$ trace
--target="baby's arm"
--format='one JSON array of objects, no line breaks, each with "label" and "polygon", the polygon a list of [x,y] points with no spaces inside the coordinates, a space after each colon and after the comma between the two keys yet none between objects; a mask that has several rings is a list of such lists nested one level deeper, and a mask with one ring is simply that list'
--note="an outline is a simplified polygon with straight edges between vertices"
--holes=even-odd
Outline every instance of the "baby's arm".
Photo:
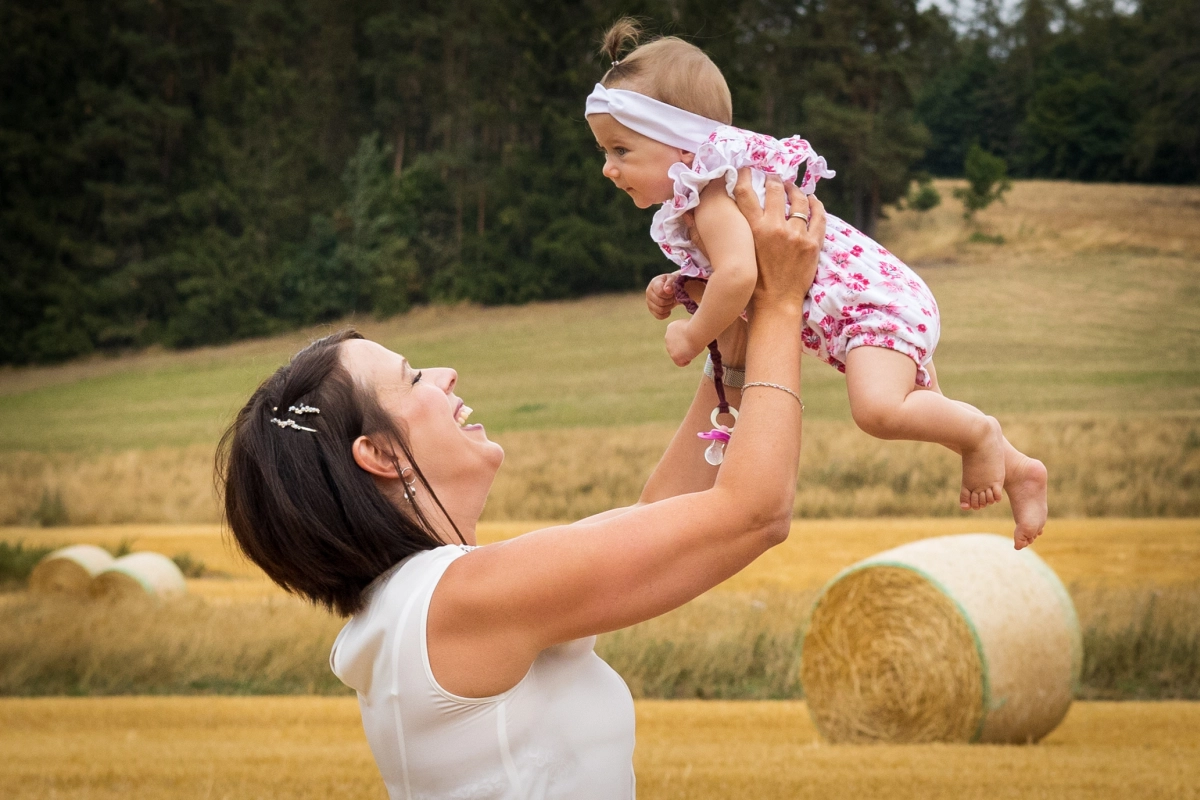
[{"label": "baby's arm", "polygon": [[666,338],[667,349],[673,361],[680,366],[686,365],[734,322],[749,303],[757,278],[754,244],[749,224],[725,189],[724,180],[714,180],[701,192],[701,201],[695,210],[695,231],[711,264],[712,272],[697,311],[689,320],[672,322],[668,327]]}]

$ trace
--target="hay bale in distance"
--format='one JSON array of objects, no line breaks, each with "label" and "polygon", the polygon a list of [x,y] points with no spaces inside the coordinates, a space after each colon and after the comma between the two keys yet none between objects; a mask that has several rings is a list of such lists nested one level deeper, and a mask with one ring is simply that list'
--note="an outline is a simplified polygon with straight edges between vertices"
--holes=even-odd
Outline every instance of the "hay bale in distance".
[{"label": "hay bale in distance", "polygon": [[186,582],[182,573],[174,562],[162,554],[150,552],[140,552],[127,555],[115,561],[92,580],[89,592],[94,598],[118,598],[144,596],[164,597],[186,593]]},{"label": "hay bale in distance", "polygon": [[93,578],[102,571],[113,564],[114,559],[109,552],[95,545],[84,544],[64,547],[47,554],[34,568],[30,574],[29,591],[39,594],[55,594],[86,595]]},{"label": "hay bale in distance", "polygon": [[846,569],[827,584],[814,603],[804,636],[801,676],[809,711],[821,735],[831,742],[965,742],[1020,743],[1038,741],[1056,727],[1067,712],[1080,676],[1082,643],[1074,606],[1061,581],[1032,550],[1015,551],[1009,538],[988,534],[966,534],[922,540],[880,553]]}]

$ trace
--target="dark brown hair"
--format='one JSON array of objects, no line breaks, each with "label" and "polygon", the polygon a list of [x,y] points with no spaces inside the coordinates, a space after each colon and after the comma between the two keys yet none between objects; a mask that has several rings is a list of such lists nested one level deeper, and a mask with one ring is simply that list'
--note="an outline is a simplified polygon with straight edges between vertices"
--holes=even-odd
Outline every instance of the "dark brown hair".
[{"label": "dark brown hair", "polygon": [[[279,586],[342,615],[351,615],[363,606],[362,592],[373,580],[407,556],[443,545],[431,523],[414,503],[399,509],[353,459],[351,445],[362,434],[393,443],[444,515],[445,511],[410,453],[404,433],[380,407],[371,388],[359,386],[340,362],[340,344],[363,336],[349,328],[311,343],[258,387],[222,438],[217,453],[217,487],[223,492],[226,518],[239,548]],[[293,414],[289,407],[305,405],[318,408],[320,413]],[[292,421],[315,432],[280,426],[270,420]],[[399,472],[399,457],[393,459]]]},{"label": "dark brown hair", "polygon": [[[617,62],[606,72],[600,82],[607,88],[622,88],[641,93],[668,104],[725,124],[732,124],[732,103],[730,91],[720,70],[701,49],[677,37],[657,37],[642,41],[643,30],[635,18],[623,17],[615,22],[603,36],[600,52],[609,62]],[[634,48],[622,57],[622,53],[629,45]]]}]

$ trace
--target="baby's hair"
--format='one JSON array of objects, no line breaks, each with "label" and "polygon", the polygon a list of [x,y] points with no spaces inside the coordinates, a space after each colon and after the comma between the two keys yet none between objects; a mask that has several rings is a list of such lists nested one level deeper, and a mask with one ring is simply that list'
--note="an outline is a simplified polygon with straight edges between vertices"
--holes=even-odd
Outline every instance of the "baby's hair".
[{"label": "baby's hair", "polygon": [[[620,88],[635,91],[676,107],[725,124],[732,124],[732,103],[730,91],[720,70],[701,49],[679,38],[671,36],[653,38],[642,43],[643,30],[637,21],[629,17],[623,17],[615,22],[604,35],[600,52],[611,62],[616,62],[604,75],[600,82],[607,88]],[[634,48],[623,57],[620,52],[631,44]]]}]

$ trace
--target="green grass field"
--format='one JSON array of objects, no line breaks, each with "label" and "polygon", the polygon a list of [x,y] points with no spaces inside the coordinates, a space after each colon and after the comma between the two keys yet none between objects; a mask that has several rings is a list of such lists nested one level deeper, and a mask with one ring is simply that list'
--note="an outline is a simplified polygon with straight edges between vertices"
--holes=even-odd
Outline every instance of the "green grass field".
[{"label": "green grass field", "polygon": [[[952,199],[923,219],[912,212],[897,212],[880,237],[904,259],[907,254],[938,297],[945,328],[935,361],[947,392],[998,414],[1156,413],[1200,410],[1200,248],[1197,237],[1141,241],[1151,199],[1165,193],[1182,225],[1200,229],[1200,190],[1020,181],[1005,203],[982,214],[985,224],[1002,231],[1018,226],[1010,245],[964,244],[968,230],[955,214]],[[565,426],[625,425],[676,420],[689,399],[699,365],[685,371],[672,367],[660,342],[664,326],[649,317],[638,294],[512,308],[434,307],[384,322],[359,321],[363,331],[422,365],[450,365],[459,369],[461,394],[476,408],[477,418],[495,432]],[[0,452],[148,448],[212,442],[256,383],[321,330],[310,329],[281,337],[183,353],[157,352],[43,368],[0,371]],[[809,416],[815,419],[848,419],[842,378],[826,366],[812,363],[804,375]],[[1109,235],[1107,241],[1087,238],[1093,227]],[[1098,209],[1081,217],[1077,205]]]}]

